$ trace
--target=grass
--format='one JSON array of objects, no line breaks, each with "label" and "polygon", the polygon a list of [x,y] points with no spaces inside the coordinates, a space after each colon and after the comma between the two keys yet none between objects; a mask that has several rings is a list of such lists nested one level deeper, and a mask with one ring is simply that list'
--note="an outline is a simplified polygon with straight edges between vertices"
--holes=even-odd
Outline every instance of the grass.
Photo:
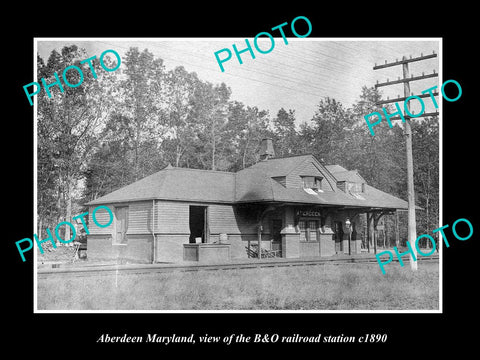
[{"label": "grass", "polygon": [[38,280],[38,309],[59,310],[278,310],[425,310],[437,310],[439,306],[438,263],[420,263],[417,272],[410,271],[409,266],[401,267],[397,264],[388,264],[384,276],[376,264],[327,265],[210,271],[117,275],[101,275],[93,277],[73,277],[69,279],[52,277]]}]

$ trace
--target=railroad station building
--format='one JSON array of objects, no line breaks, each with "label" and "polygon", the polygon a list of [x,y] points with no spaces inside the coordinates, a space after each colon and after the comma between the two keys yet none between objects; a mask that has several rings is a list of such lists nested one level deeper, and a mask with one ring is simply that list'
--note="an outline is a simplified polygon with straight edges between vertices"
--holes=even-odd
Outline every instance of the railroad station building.
[{"label": "railroad station building", "polygon": [[[371,239],[372,231],[383,215],[407,209],[407,202],[368,185],[356,170],[348,170],[338,165],[325,165],[311,154],[275,158],[272,141],[266,138],[262,143],[259,162],[236,173],[228,172],[180,168],[169,166],[149,176],[89,202],[89,219],[92,219],[92,211],[99,205],[107,206],[113,215],[113,221],[110,226],[102,228],[89,221],[89,234],[87,240],[87,255],[89,260],[111,260],[146,263],[172,263],[186,261],[219,262],[258,256],[258,246],[260,242],[262,256],[289,258],[314,257],[326,257],[338,254],[355,254],[369,250],[369,241],[362,243],[362,239]],[[102,224],[108,223],[110,216],[106,209],[99,208],[95,215],[98,222]],[[366,228],[359,225],[361,216],[370,224]]]}]

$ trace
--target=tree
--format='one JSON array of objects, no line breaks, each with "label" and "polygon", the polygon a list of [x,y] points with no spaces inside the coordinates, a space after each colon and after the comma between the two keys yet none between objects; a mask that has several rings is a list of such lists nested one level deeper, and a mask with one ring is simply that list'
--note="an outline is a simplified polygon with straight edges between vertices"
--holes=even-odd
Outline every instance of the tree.
[{"label": "tree", "polygon": [[228,112],[228,101],[231,91],[224,83],[215,86],[208,82],[204,82],[197,80],[195,84],[195,89],[191,101],[192,110],[190,114],[191,122],[195,121],[198,127],[198,131],[193,141],[196,150],[190,154],[191,160],[196,163],[194,166],[206,169],[216,170],[218,160],[223,158],[222,149],[224,143],[222,133],[223,128],[226,124]]},{"label": "tree", "polygon": [[439,132],[438,117],[429,117],[423,120],[412,121],[412,133],[414,161],[414,176],[417,204],[425,210],[418,212],[418,224],[421,233],[429,233],[433,229],[439,227]]},{"label": "tree", "polygon": [[[49,97],[44,90],[37,95],[38,109],[38,177],[39,191],[38,206],[40,225],[44,217],[51,227],[57,222],[65,220],[71,222],[73,198],[79,195],[81,179],[98,141],[98,136],[111,109],[113,95],[115,91],[114,84],[115,74],[108,73],[98,65],[98,61],[94,61],[93,65],[96,71],[97,79],[95,79],[87,63],[80,64],[81,60],[88,58],[84,50],[74,45],[64,47],[59,54],[55,49],[51,53],[46,64],[41,58],[37,57],[38,78],[45,78],[48,85],[56,82],[55,73],[62,73],[65,68],[70,65],[75,65],[83,71],[83,82],[77,87],[71,87],[63,85],[63,93],[58,85],[54,85],[50,90],[53,96]],[[71,84],[76,84],[80,82],[80,73],[71,71],[66,74],[67,81]],[[106,67],[112,68],[116,65],[105,56]],[[70,240],[70,228],[66,226],[64,238]],[[54,214],[51,204],[56,191],[56,208]],[[54,216],[56,221],[52,223]]]},{"label": "tree", "polygon": [[278,112],[276,117],[273,120],[273,132],[275,139],[274,143],[275,145],[276,156],[285,156],[290,155],[295,153],[297,149],[298,135],[296,130],[295,121],[295,111],[291,109],[287,111],[282,107]]},{"label": "tree", "polygon": [[[395,121],[391,129],[384,123],[375,128],[375,136],[371,135],[362,116],[376,111],[382,113],[381,109],[376,103],[382,99],[378,89],[363,87],[361,96],[353,108],[357,122],[351,137],[352,141],[348,146],[355,150],[351,159],[351,164],[355,164],[366,181],[375,187],[404,199],[407,197],[406,174],[406,161],[404,131],[401,121]],[[415,194],[417,205],[425,209],[417,212],[419,220],[417,224],[420,232],[427,233],[438,224],[438,127],[436,118],[428,118],[424,120],[418,119],[411,121],[412,129],[414,168]],[[388,108],[389,113],[394,113],[393,108]]]},{"label": "tree", "polygon": [[319,102],[317,109],[312,119],[311,150],[327,163],[332,164],[343,163],[346,155],[349,150],[345,145],[346,138],[348,130],[354,125],[354,118],[351,110],[346,108],[339,102],[334,99],[327,97]]},{"label": "tree", "polygon": [[375,87],[368,88],[364,85],[359,100],[352,106],[355,122],[345,147],[351,149],[349,158],[345,164],[347,168],[354,168],[358,170],[369,184],[382,190],[393,194],[403,198],[406,196],[406,178],[405,159],[403,129],[395,124],[393,128],[389,128],[386,124],[382,124],[376,128],[374,137],[369,131],[364,119],[364,115],[374,112],[382,112],[381,107],[375,104],[381,100],[381,95]]},{"label": "tree", "polygon": [[84,203],[95,199],[134,181],[134,175],[132,171],[134,128],[131,123],[130,119],[117,112],[110,116],[104,129],[101,135],[101,139],[104,139],[97,148],[84,174],[86,181],[84,193]]},{"label": "tree", "polygon": [[141,52],[136,48],[130,48],[125,57],[123,74],[125,78],[120,84],[122,91],[121,100],[118,104],[118,112],[129,120],[129,125],[132,129],[132,148],[133,154],[132,165],[133,179],[137,180],[153,172],[151,165],[151,147],[159,147],[167,129],[165,110],[166,108],[165,97],[167,92],[166,81],[166,76],[162,60],[156,57],[146,49]]},{"label": "tree", "polygon": [[267,137],[272,137],[273,135],[269,128],[269,118],[268,111],[260,110],[256,107],[245,106],[242,102],[234,101],[229,103],[228,121],[224,128],[225,141],[228,141],[229,147],[225,148],[226,156],[231,165],[229,171],[237,171],[243,169],[259,161],[259,147],[261,139]]},{"label": "tree", "polygon": [[197,119],[191,115],[195,103],[193,99],[195,90],[195,86],[199,83],[198,76],[194,73],[189,73],[182,67],[178,67],[168,72],[166,80],[166,86],[168,90],[166,100],[166,115],[168,130],[162,143],[162,148],[165,153],[165,160],[170,163],[174,164],[176,167],[180,167],[182,163],[186,163],[187,153],[192,153],[193,145],[196,135],[200,131]]}]

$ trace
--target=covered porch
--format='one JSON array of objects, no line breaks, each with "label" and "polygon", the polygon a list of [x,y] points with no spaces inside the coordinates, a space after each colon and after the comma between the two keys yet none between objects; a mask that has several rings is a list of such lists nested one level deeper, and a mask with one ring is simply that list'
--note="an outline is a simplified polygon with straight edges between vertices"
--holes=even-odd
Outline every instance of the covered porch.
[{"label": "covered porch", "polygon": [[[383,247],[385,247],[388,234],[391,238],[393,232],[396,245],[399,239],[398,224],[398,212],[403,210],[391,208],[365,207],[332,206],[305,204],[279,203],[281,204],[257,204],[256,218],[258,231],[256,240],[249,240],[246,249],[248,257],[258,257],[258,249],[261,245],[262,258],[271,257],[293,258],[316,257],[326,257],[340,254],[349,255],[364,253],[376,254],[380,237],[383,241]],[[384,220],[385,216],[390,216],[389,227],[385,226]],[[391,219],[395,222],[395,226],[392,230]]]}]

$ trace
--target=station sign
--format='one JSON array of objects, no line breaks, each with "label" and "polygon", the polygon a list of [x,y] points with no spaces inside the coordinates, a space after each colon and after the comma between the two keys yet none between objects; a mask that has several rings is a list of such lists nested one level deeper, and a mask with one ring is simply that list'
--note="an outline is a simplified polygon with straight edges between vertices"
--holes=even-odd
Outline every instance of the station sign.
[{"label": "station sign", "polygon": [[311,209],[297,209],[295,213],[297,217],[313,217],[318,218],[322,216],[320,211]]}]

